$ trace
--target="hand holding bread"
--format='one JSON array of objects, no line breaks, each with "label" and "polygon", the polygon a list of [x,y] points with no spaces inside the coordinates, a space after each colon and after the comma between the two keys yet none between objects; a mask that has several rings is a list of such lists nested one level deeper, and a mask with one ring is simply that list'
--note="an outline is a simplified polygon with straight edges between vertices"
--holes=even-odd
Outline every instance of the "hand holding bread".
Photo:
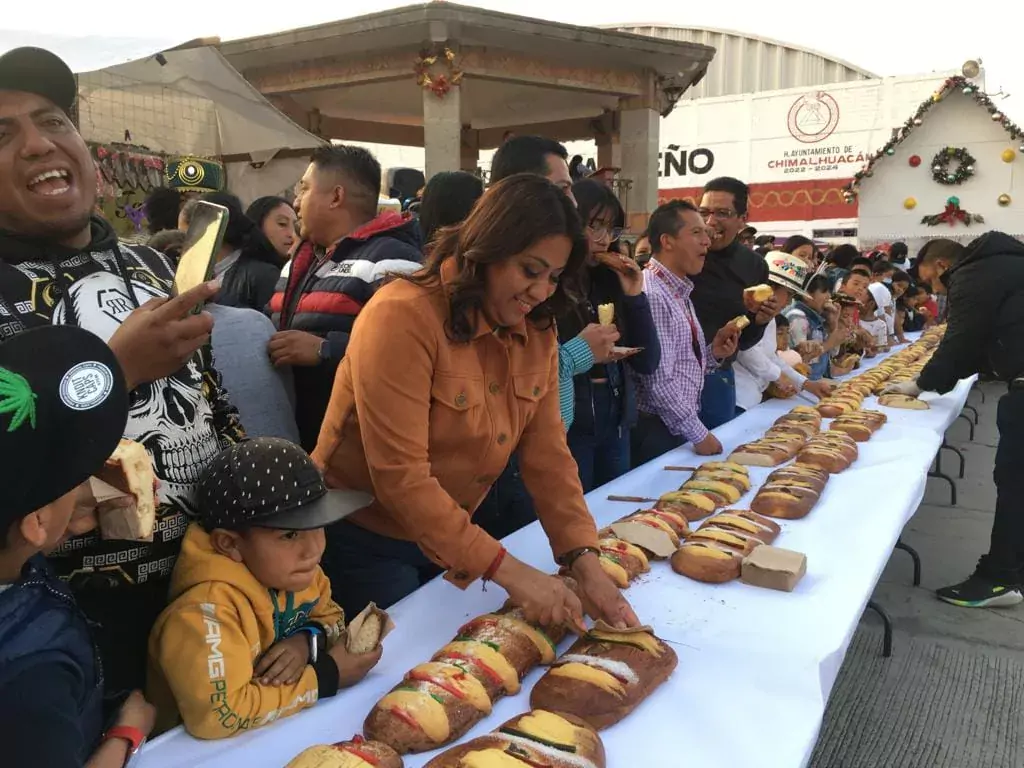
[{"label": "hand holding bread", "polygon": [[585,627],[583,620],[583,608],[579,598],[569,587],[563,579],[543,573],[507,554],[494,576],[494,582],[506,590],[511,604],[521,608],[528,622],[544,626],[556,626],[567,625],[582,631]]},{"label": "hand holding bread", "polygon": [[613,325],[604,325],[597,323],[591,323],[584,328],[579,335],[590,347],[595,362],[600,363],[608,362],[613,355],[613,349],[620,336],[618,329]]}]

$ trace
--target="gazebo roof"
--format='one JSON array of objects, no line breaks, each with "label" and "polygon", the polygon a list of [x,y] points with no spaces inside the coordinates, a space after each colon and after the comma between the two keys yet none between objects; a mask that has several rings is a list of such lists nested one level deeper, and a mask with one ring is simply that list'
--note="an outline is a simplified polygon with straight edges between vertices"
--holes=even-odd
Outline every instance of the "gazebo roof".
[{"label": "gazebo roof", "polygon": [[[349,139],[373,125],[379,141],[412,144],[410,128],[422,126],[422,96],[412,68],[419,50],[452,44],[465,77],[462,82],[461,107],[463,124],[478,130],[595,118],[619,108],[620,99],[637,98],[667,114],[681,94],[705,75],[715,49],[699,44],[658,39],[641,35],[551,22],[444,2],[430,2],[320,25],[223,43],[220,51],[262,92],[293,117],[310,112],[334,121],[333,130],[352,128]],[[580,121],[581,135],[594,135]],[[395,127],[394,137],[389,137],[389,126]]]}]

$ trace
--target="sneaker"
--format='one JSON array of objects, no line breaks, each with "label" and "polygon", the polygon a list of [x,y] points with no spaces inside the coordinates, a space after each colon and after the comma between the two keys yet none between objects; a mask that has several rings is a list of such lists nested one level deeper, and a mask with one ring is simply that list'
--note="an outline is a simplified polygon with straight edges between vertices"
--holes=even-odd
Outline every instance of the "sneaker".
[{"label": "sneaker", "polygon": [[1016,605],[1024,601],[1024,597],[1019,586],[998,584],[992,582],[975,573],[964,582],[954,585],[938,589],[936,593],[938,599],[953,605],[971,608],[1004,607]]}]

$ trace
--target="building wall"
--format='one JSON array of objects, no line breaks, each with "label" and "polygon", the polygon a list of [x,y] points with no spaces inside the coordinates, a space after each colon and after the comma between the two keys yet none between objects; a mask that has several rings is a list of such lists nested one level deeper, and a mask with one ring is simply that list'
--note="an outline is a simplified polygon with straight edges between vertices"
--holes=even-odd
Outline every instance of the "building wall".
[{"label": "building wall", "polygon": [[780,42],[724,30],[658,25],[629,25],[613,27],[619,31],[677,41],[698,43],[714,47],[716,54],[704,79],[684,95],[684,99],[696,99],[847,82],[872,78],[877,75],[819,53]]}]

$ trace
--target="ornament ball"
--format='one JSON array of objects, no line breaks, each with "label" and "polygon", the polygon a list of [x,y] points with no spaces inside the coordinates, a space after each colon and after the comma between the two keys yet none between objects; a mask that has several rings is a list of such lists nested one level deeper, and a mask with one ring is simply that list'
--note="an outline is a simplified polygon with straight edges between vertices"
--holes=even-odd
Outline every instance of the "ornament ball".
[{"label": "ornament ball", "polygon": [[960,199],[956,196],[951,196],[947,199],[947,203],[954,206],[960,206]]},{"label": "ornament ball", "polygon": [[908,197],[903,201],[903,205],[905,209],[910,210],[914,209],[917,205],[917,200],[913,197]]},{"label": "ornament ball", "polygon": [[891,156],[895,154],[895,150],[894,149],[890,147],[890,148],[886,149],[885,154],[889,156]]},{"label": "ornament ball", "polygon": [[1000,206],[1004,207],[1009,206],[1012,201],[1010,195],[1004,193],[999,196],[997,201]]},{"label": "ornament ball", "polygon": [[999,121],[1003,119],[1003,115],[998,112],[996,112],[991,115],[993,121]]},{"label": "ornament ball", "polygon": [[947,177],[947,181],[951,183],[955,182],[956,178],[957,177],[953,174],[948,174]]},{"label": "ornament ball", "polygon": [[920,156],[916,155],[912,155],[908,160],[910,166],[915,168],[921,165],[922,160]]},{"label": "ornament ball", "polygon": [[913,120],[913,124],[916,126],[920,126],[923,124],[923,120],[919,117]]},{"label": "ornament ball", "polygon": [[1016,151],[1010,148],[1007,148],[1002,152],[1001,157],[1003,162],[1010,163],[1014,161],[1016,156]]}]

